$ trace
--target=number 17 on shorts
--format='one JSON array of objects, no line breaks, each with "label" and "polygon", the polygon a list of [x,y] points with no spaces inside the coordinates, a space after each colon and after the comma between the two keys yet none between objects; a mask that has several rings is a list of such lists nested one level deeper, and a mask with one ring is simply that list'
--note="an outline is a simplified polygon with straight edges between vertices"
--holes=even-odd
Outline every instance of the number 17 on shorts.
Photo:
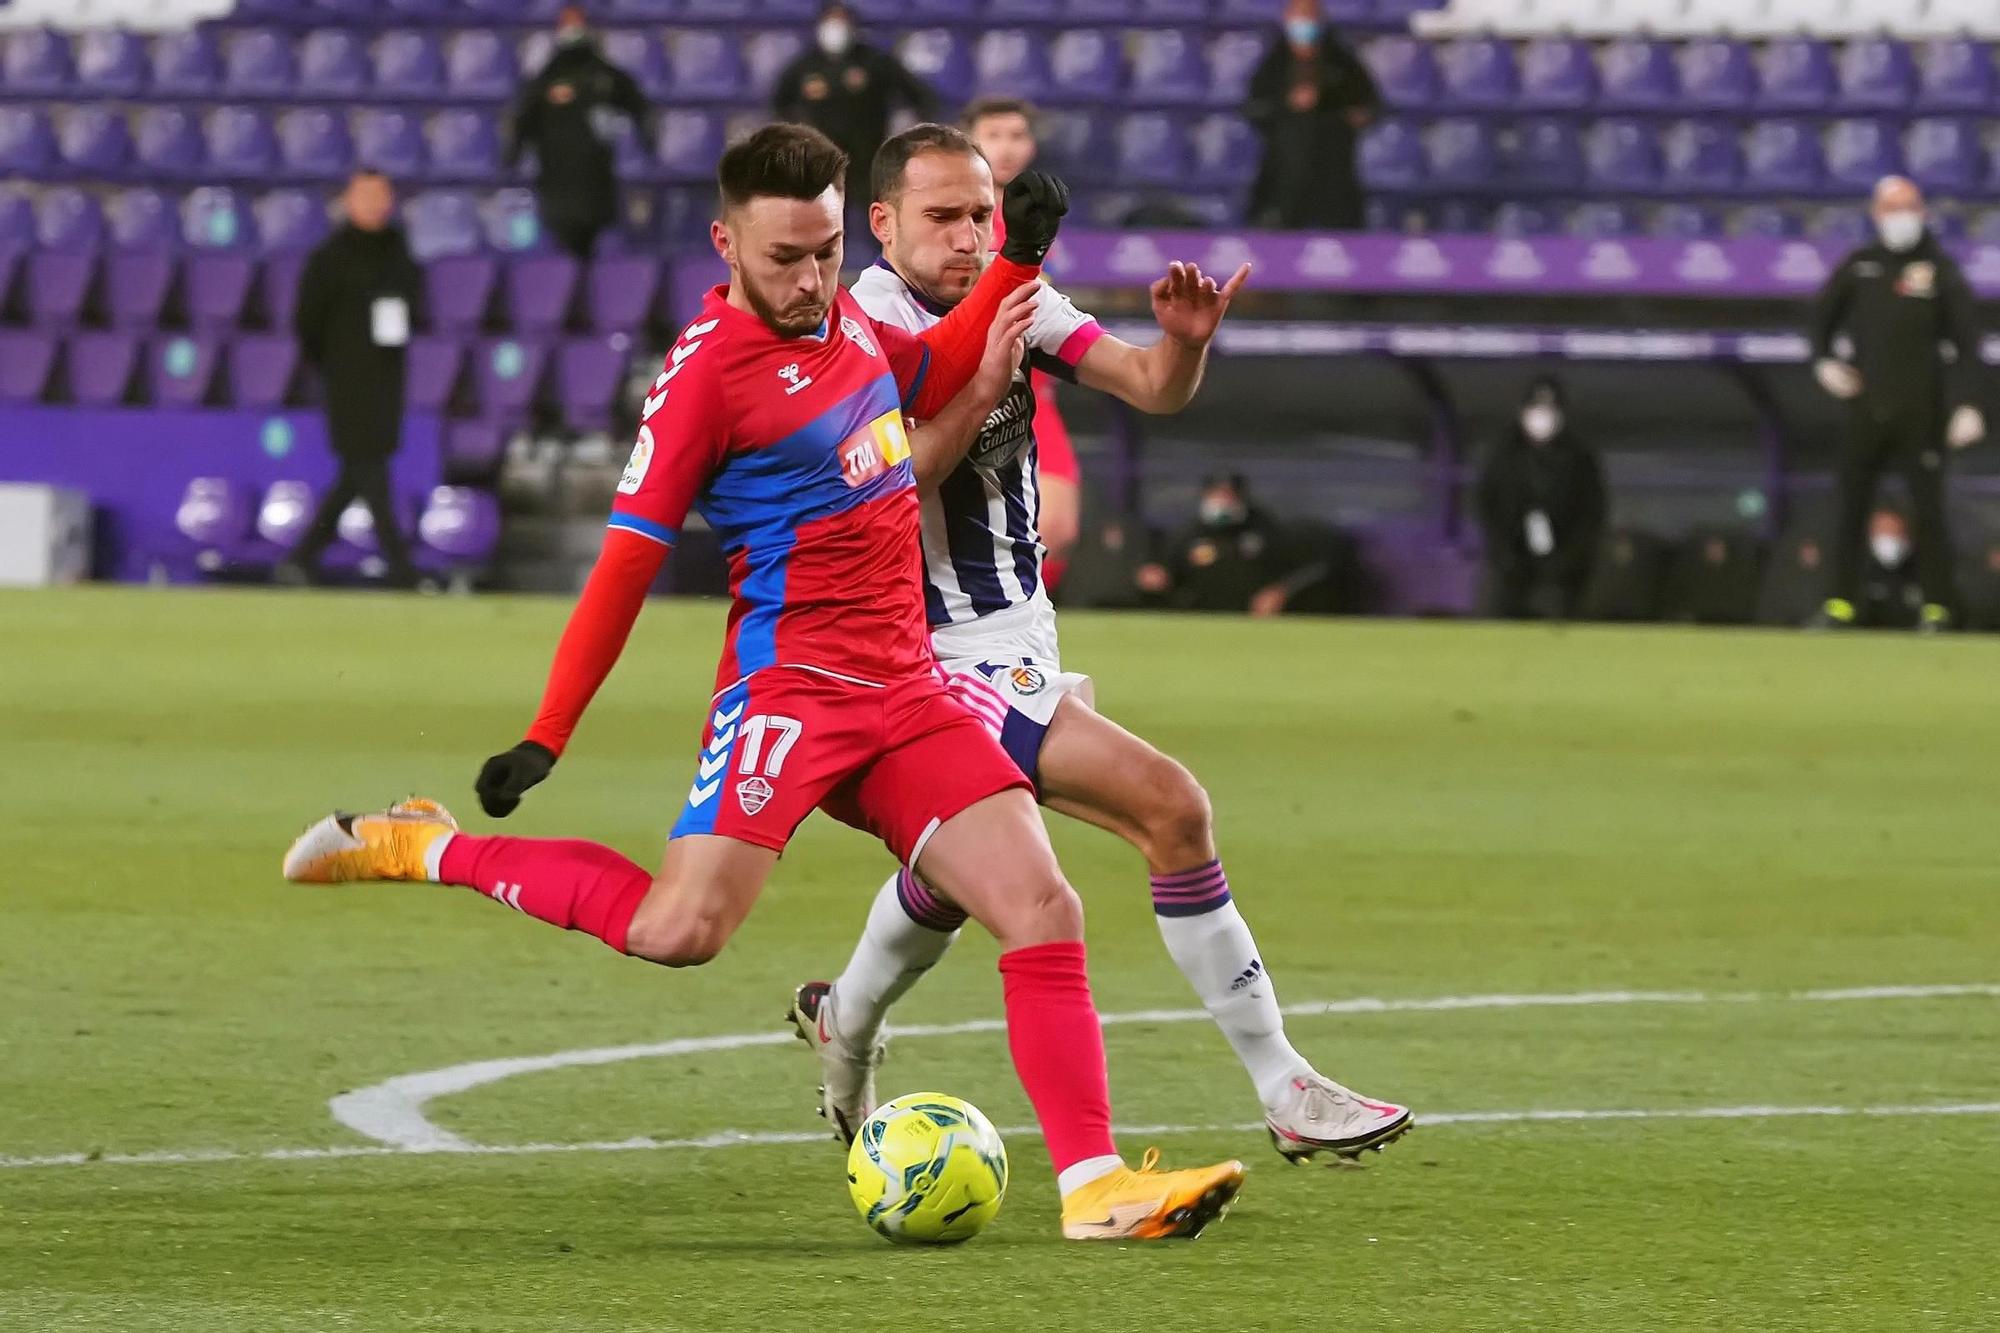
[{"label": "number 17 on shorts", "polygon": [[717,834],[780,849],[823,793],[807,771],[815,766],[793,755],[807,731],[806,724],[788,711],[762,710],[746,682],[731,687],[713,701],[692,785],[672,835]]}]

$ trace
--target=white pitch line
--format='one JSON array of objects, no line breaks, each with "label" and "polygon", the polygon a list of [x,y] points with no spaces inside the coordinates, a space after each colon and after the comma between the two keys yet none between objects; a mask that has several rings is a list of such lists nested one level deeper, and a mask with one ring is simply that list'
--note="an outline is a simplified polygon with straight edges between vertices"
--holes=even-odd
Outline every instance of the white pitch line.
[{"label": "white pitch line", "polygon": [[[827,1132],[723,1132],[693,1138],[659,1139],[649,1137],[564,1143],[485,1144],[407,1149],[375,1145],[284,1148],[253,1152],[218,1150],[93,1155],[80,1153],[0,1158],[0,1169],[72,1166],[205,1164],[234,1162],[309,1161],[391,1157],[500,1156],[676,1150],[710,1150],[829,1143]],[[1813,1118],[2000,1116],[2000,1102],[1867,1106],[1773,1106],[1759,1105],[1639,1109],[1533,1109],[1426,1114],[1418,1117],[1418,1129],[1498,1125],[1604,1122]],[[1131,1139],[1197,1133],[1250,1133],[1263,1129],[1262,1123],[1165,1124],[1114,1126],[1114,1133]],[[1013,1126],[1000,1131],[1007,1137],[1040,1135],[1035,1126]]]}]

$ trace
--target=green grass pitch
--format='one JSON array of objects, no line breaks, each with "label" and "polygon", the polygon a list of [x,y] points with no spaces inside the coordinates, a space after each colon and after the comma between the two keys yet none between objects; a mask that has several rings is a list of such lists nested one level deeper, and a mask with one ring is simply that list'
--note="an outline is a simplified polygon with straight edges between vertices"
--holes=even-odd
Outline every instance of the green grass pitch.
[{"label": "green grass pitch", "polygon": [[[1388,1007],[1295,1016],[1293,1040],[1335,1077],[1438,1117],[1362,1169],[1287,1169],[1254,1131],[1255,1101],[1219,1035],[1203,1022],[1121,1021],[1106,1034],[1125,1150],[1157,1142],[1173,1162],[1241,1155],[1252,1171],[1235,1211],[1194,1245],[1121,1248],[1062,1244],[1040,1142],[1013,1133],[1014,1188],[996,1225],[964,1249],[912,1252],[884,1245],[853,1216],[831,1141],[516,1153],[266,1156],[367,1144],[328,1111],[337,1094],[465,1061],[775,1030],[791,985],[838,968],[886,860],[864,837],[814,817],[740,937],[713,967],[668,973],[533,923],[463,890],[427,886],[287,887],[275,872],[288,838],[325,809],[430,792],[484,830],[468,788],[478,762],[526,725],[566,606],[555,601],[87,589],[0,597],[0,1307],[0,1329],[230,1332],[643,1330],[1976,1329],[2000,1327],[2000,819],[1994,813],[2000,642],[1374,623],[1067,617],[1068,663],[1097,675],[1102,707],[1188,761],[1211,789],[1231,880],[1288,1005],[1382,998]],[[482,1146],[818,1132],[803,1049],[775,1042],[523,1074],[431,1102],[437,1125]],[[601,838],[651,863],[687,787],[721,619],[717,606],[656,604],[560,768],[506,829]],[[1088,906],[1096,998],[1107,1015],[1191,1007],[1152,927],[1143,869],[1122,844],[1058,820],[1055,841]],[[973,1099],[1004,1127],[1030,1120],[996,1031],[906,1039],[892,1047],[885,1094],[930,1086]],[[1000,1015],[992,944],[970,935],[902,1011],[905,1023],[950,1024]],[[1417,1005],[1442,998],[1628,992],[1675,993],[1621,1003]],[[1638,1111],[1633,1118],[1521,1119],[1531,1111]],[[1669,1115],[1743,1106],[1830,1114]],[[1874,988],[1968,986],[1914,997]]]}]

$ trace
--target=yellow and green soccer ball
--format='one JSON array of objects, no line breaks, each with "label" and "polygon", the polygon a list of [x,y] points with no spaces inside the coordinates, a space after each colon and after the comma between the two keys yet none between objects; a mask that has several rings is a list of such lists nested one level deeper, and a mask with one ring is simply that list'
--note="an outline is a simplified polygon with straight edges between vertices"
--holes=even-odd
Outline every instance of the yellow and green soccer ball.
[{"label": "yellow and green soccer ball", "polygon": [[864,1122],[851,1147],[847,1166],[851,1197],[866,1223],[890,1240],[905,1243],[951,1244],[965,1241],[983,1229],[1000,1211],[1009,1171],[1003,1142],[987,1118],[969,1102],[937,1092],[907,1094],[882,1105]]}]

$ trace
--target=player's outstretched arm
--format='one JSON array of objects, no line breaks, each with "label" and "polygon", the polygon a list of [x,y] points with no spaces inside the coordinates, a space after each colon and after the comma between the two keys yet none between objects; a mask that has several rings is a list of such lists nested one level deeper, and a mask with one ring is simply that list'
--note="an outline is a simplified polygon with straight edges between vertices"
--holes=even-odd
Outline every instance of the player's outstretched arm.
[{"label": "player's outstretched arm", "polygon": [[1033,283],[1010,292],[989,330],[986,352],[971,382],[932,419],[922,423],[909,432],[915,478],[920,489],[929,492],[959,465],[978,437],[987,420],[1007,394],[1025,354],[1025,336],[1035,316],[1037,289]]},{"label": "player's outstretched arm", "polygon": [[1209,346],[1234,296],[1248,279],[1251,266],[1243,264],[1226,283],[1219,285],[1194,264],[1176,261],[1151,288],[1153,308],[1163,337],[1147,348],[1140,348],[1108,335],[1092,344],[1076,367],[1077,380],[1086,386],[1115,395],[1137,409],[1154,415],[1178,412],[1192,400],[1202,383]]}]

